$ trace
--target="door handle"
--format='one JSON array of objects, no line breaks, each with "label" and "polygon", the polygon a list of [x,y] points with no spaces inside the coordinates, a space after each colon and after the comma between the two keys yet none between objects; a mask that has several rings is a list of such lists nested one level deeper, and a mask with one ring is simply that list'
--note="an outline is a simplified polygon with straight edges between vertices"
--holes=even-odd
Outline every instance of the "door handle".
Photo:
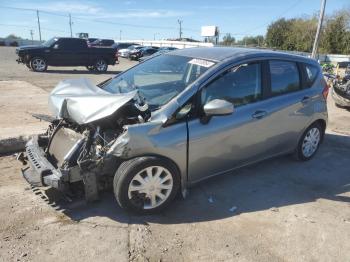
[{"label": "door handle", "polygon": [[254,113],[252,115],[253,118],[260,119],[266,116],[267,114],[267,112],[262,110],[259,110]]},{"label": "door handle", "polygon": [[301,101],[303,103],[305,103],[309,101],[310,99],[310,97],[308,96],[304,96]]}]

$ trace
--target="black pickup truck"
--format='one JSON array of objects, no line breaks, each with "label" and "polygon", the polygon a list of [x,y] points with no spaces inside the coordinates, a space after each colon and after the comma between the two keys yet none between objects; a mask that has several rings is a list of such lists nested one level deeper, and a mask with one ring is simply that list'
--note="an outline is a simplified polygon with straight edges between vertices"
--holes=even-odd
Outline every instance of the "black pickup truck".
[{"label": "black pickup truck", "polygon": [[87,69],[91,71],[103,72],[107,71],[108,65],[114,65],[118,60],[116,50],[112,48],[98,47],[88,47],[86,40],[78,38],[57,38],[55,37],[38,46],[23,46],[16,49],[16,53],[18,56],[17,62],[26,64],[27,67],[32,70],[38,72],[46,71],[47,66],[86,66]]}]

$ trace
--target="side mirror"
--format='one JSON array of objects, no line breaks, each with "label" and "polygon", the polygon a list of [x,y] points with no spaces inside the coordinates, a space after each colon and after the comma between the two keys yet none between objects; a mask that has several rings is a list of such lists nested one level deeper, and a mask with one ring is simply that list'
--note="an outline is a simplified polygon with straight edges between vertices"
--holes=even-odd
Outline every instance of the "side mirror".
[{"label": "side mirror", "polygon": [[59,44],[55,44],[53,47],[53,49],[59,49]]},{"label": "side mirror", "polygon": [[225,100],[219,99],[214,99],[204,105],[204,112],[206,116],[211,116],[228,115],[232,114],[234,110],[234,108],[233,104]]}]

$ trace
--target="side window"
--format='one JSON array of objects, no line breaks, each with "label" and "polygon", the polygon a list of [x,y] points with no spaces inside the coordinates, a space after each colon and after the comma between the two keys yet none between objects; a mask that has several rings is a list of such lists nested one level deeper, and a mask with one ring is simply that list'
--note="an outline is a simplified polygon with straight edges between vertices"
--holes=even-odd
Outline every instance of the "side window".
[{"label": "side window", "polygon": [[76,41],[73,39],[64,39],[60,45],[61,48],[67,51],[69,51],[76,50],[75,45],[76,47]]},{"label": "side window", "polygon": [[318,69],[317,67],[312,65],[304,64],[304,66],[306,74],[306,85],[307,87],[311,87],[316,79],[318,73]]},{"label": "side window", "polygon": [[270,64],[271,84],[271,92],[272,96],[275,96],[296,91],[300,89],[299,71],[296,63],[294,62],[276,60],[272,60],[268,63]]},{"label": "side window", "polygon": [[255,102],[261,99],[262,95],[261,72],[261,63],[251,63],[249,64],[242,64],[231,69],[222,74],[222,75],[214,80],[207,86],[202,90],[201,97],[202,103],[203,105],[214,99],[222,99],[231,102],[236,107]]}]

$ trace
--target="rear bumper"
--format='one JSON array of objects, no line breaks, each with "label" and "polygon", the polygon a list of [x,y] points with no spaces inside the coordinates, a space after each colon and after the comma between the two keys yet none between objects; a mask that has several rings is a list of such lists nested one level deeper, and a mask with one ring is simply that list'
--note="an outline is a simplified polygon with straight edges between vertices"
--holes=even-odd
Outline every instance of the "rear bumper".
[{"label": "rear bumper", "polygon": [[44,186],[48,186],[56,188],[60,190],[64,190],[64,186],[65,170],[56,169],[48,160],[45,156],[45,153],[38,143],[38,138],[39,137],[35,136],[27,142],[25,149],[25,154],[28,161],[28,166],[22,169],[22,173],[27,182],[32,185],[37,187]]}]

